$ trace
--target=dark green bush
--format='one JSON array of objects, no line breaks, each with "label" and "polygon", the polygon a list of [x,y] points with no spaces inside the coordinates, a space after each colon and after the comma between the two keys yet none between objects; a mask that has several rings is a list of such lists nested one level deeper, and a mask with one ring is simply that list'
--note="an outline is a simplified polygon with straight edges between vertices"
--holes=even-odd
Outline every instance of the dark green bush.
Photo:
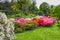
[{"label": "dark green bush", "polygon": [[15,28],[14,32],[17,33],[23,32],[22,28],[21,28],[15,23],[14,22]]}]

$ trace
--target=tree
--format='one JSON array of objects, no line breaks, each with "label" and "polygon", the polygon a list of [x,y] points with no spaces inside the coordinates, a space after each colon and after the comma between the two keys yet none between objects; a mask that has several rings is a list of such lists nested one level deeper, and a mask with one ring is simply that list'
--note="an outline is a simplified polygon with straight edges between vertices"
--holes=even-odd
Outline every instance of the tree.
[{"label": "tree", "polygon": [[0,3],[0,10],[9,10],[11,5],[11,3],[6,2],[4,3]]},{"label": "tree", "polygon": [[44,2],[40,5],[39,9],[41,9],[39,10],[43,12],[45,16],[48,16],[50,12],[49,5],[48,3]]},{"label": "tree", "polygon": [[19,6],[19,8],[20,10],[25,11],[26,7],[29,6],[30,2],[30,0],[18,0],[18,2],[17,2]]},{"label": "tree", "polygon": [[51,5],[50,10],[50,16],[53,17],[54,16],[54,12],[55,6],[53,5]]},{"label": "tree", "polygon": [[60,19],[60,5],[58,5],[59,6],[56,6],[53,14],[55,15],[53,16],[59,19]]},{"label": "tree", "polygon": [[54,11],[53,15],[54,14],[53,16],[57,18],[57,21],[58,25],[57,25],[60,29],[60,5],[59,5],[55,7]]},{"label": "tree", "polygon": [[7,14],[11,14],[12,10],[11,12],[11,7],[12,3],[8,2],[10,3],[7,2],[3,3],[1,1],[0,6],[0,12],[5,12]]},{"label": "tree", "polygon": [[36,2],[34,0],[33,2],[29,7],[29,12],[32,13],[36,14],[38,10],[38,8],[36,6]]}]

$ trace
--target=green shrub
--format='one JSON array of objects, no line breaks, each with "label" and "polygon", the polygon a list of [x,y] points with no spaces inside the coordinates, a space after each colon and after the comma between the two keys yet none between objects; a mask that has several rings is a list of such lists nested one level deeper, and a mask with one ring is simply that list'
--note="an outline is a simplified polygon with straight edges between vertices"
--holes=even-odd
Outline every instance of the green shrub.
[{"label": "green shrub", "polygon": [[15,23],[15,28],[14,32],[17,33],[23,32],[22,28],[20,28],[15,22],[14,25]]}]

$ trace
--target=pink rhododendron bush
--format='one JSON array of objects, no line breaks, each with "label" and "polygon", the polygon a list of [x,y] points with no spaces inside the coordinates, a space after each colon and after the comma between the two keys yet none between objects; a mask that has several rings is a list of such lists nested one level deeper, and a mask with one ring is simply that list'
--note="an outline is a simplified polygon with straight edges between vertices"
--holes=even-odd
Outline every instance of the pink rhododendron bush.
[{"label": "pink rhododendron bush", "polygon": [[14,23],[15,21],[15,23],[18,27],[18,28],[22,28],[22,29],[20,29],[22,32],[23,29],[23,27],[25,31],[26,28],[33,28],[37,26],[35,25],[40,26],[50,26],[54,24],[56,20],[55,18],[51,18],[48,16],[49,17],[43,16],[38,17],[40,18],[36,17],[38,18],[15,18]]},{"label": "pink rhododendron bush", "polygon": [[15,18],[15,22],[14,20],[15,24],[15,32],[24,32],[22,31],[33,29],[37,27],[36,23],[33,21],[31,20],[33,19],[23,18]]},{"label": "pink rhododendron bush", "polygon": [[53,25],[56,20],[55,18],[45,17],[47,16],[42,16],[39,18],[15,18],[14,22],[19,26],[23,25],[21,24],[29,20],[32,21],[37,22],[35,23],[39,26],[48,26]]}]

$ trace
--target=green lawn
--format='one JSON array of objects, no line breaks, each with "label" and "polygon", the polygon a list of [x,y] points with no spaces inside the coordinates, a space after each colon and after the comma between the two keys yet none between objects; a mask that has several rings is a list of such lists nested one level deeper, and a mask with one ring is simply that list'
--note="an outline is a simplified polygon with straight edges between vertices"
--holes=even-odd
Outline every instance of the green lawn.
[{"label": "green lawn", "polygon": [[53,25],[52,27],[41,27],[40,29],[40,27],[33,30],[29,31],[23,33],[15,34],[16,36],[14,40],[60,40],[60,29],[57,29],[59,28],[55,25],[57,24]]}]

